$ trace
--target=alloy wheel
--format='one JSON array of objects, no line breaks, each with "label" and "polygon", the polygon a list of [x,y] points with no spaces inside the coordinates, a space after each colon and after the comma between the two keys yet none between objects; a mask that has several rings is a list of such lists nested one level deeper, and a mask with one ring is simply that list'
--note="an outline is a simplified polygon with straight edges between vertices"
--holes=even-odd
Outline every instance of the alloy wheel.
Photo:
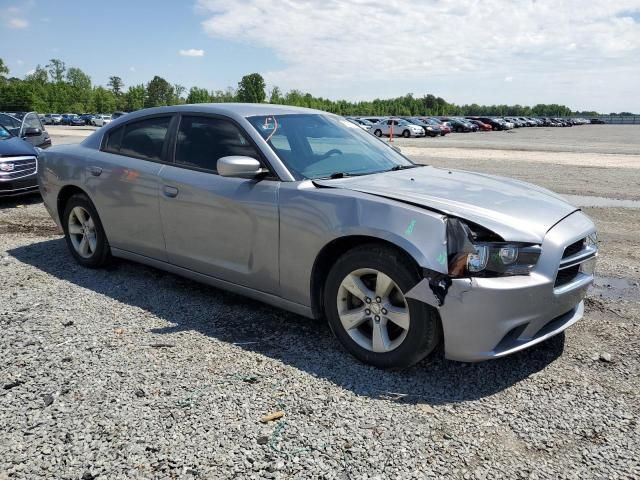
[{"label": "alloy wheel", "polygon": [[75,206],[70,212],[68,220],[68,234],[75,251],[83,258],[90,258],[95,252],[97,248],[97,235],[94,222],[87,210],[79,206]]},{"label": "alloy wheel", "polygon": [[346,332],[360,347],[376,353],[385,353],[393,350],[400,346],[406,337],[410,326],[410,317],[409,308],[402,292],[395,282],[386,274],[377,270],[367,268],[353,271],[343,279],[338,290],[337,301],[339,318]]}]

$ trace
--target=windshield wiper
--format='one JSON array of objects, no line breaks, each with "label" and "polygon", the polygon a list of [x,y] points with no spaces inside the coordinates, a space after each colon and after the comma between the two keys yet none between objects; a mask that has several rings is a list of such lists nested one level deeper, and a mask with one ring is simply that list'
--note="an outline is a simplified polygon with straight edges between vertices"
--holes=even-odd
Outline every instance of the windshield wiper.
[{"label": "windshield wiper", "polygon": [[418,165],[415,164],[411,165],[397,165],[391,168],[389,171],[396,171],[408,169],[415,168],[422,166],[423,165]]}]

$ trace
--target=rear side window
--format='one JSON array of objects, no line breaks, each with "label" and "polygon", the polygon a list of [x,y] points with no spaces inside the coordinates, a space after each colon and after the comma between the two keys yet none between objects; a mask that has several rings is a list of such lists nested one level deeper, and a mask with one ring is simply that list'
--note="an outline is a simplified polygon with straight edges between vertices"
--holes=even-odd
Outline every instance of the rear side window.
[{"label": "rear side window", "polygon": [[34,114],[29,114],[25,117],[24,122],[24,127],[27,128],[36,128],[42,130],[42,126],[40,120],[38,116]]},{"label": "rear side window", "polygon": [[132,156],[155,161],[162,160],[162,153],[171,117],[156,117],[129,123],[110,132],[105,145],[104,150],[110,152],[128,156]]},{"label": "rear side window", "polygon": [[175,157],[175,163],[181,165],[209,170],[213,172],[217,171],[216,165],[218,159],[227,156],[248,156],[259,160],[259,154],[242,130],[231,121],[218,118],[194,116],[183,116],[181,120],[177,138]]}]

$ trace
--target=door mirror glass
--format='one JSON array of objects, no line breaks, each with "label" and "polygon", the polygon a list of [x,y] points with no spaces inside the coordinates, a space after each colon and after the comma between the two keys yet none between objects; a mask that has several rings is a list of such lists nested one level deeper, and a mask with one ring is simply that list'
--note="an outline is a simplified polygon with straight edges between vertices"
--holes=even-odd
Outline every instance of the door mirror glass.
[{"label": "door mirror glass", "polygon": [[224,177],[253,178],[264,172],[263,171],[260,162],[254,158],[243,156],[226,156],[217,160],[217,168],[218,174]]}]

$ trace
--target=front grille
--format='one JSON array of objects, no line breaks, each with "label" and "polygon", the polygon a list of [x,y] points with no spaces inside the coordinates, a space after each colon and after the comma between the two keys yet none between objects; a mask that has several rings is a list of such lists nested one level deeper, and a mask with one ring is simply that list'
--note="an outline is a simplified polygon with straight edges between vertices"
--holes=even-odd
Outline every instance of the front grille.
[{"label": "front grille", "polygon": [[581,264],[597,255],[597,247],[589,245],[585,238],[583,238],[565,247],[553,287],[558,288],[571,283],[580,275]]},{"label": "front grille", "polygon": [[13,165],[13,169],[9,171],[5,171],[0,168],[0,182],[4,180],[14,180],[35,174],[37,170],[37,161],[35,157],[4,157],[0,160],[0,164],[9,164]]},{"label": "front grille", "polygon": [[563,254],[563,259],[571,256],[576,254],[582,250],[584,246],[584,239],[582,239],[566,247]]},{"label": "front grille", "polygon": [[559,270],[556,279],[554,286],[559,287],[567,284],[574,280],[579,273],[580,265],[576,265],[565,269]]}]

